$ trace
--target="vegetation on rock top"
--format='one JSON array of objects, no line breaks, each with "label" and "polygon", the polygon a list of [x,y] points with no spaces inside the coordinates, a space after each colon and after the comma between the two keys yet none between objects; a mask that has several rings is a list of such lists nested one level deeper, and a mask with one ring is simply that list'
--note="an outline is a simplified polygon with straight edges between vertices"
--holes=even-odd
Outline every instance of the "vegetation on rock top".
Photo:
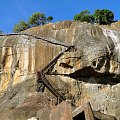
[{"label": "vegetation on rock top", "polygon": [[[114,13],[111,11],[107,9],[101,9],[103,10],[98,9],[92,14],[91,15],[89,10],[85,10],[81,12],[78,14],[74,15],[74,20],[77,21],[85,22],[90,23],[97,23],[101,25],[108,25],[114,22]],[[18,33],[19,32],[27,29],[30,28],[46,24],[52,22],[53,18],[54,17],[50,16],[46,17],[46,15],[40,12],[37,12],[35,13],[28,18],[28,22],[26,22],[22,20],[18,23],[14,25],[13,31],[14,33]],[[0,29],[0,34],[4,33],[1,30]]]},{"label": "vegetation on rock top", "polygon": [[92,23],[97,23],[101,25],[104,24],[104,25],[112,23],[114,20],[114,13],[111,11],[107,9],[101,9],[103,10],[98,9],[96,10],[95,10],[94,14],[89,14],[91,13],[87,10],[85,10],[81,12],[80,13],[75,15],[74,18],[75,21],[78,21]]},{"label": "vegetation on rock top", "polygon": [[38,12],[35,13],[31,16],[29,17],[28,22],[26,22],[22,20],[17,24],[16,23],[13,29],[14,34],[15,33],[25,30],[29,28],[38,26],[43,25],[47,23],[52,22],[53,18],[54,17],[50,16],[46,17],[45,14]]}]

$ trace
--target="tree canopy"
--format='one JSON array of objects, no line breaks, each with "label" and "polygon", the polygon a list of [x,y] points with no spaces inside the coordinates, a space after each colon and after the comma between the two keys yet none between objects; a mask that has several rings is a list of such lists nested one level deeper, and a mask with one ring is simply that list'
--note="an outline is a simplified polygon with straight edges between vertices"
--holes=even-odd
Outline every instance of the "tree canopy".
[{"label": "tree canopy", "polygon": [[74,16],[74,20],[76,21],[80,20],[82,22],[86,21],[87,22],[91,21],[90,20],[90,12],[87,10],[82,11],[81,13],[77,14]]},{"label": "tree canopy", "polygon": [[79,21],[84,22],[84,21],[88,22],[92,22],[102,24],[109,24],[113,22],[114,20],[114,13],[111,11],[107,9],[101,9],[103,10],[96,9],[98,10],[95,10],[94,14],[91,15],[89,11],[87,10],[85,10],[81,12],[80,13],[75,15],[74,18],[75,21]]},{"label": "tree canopy", "polygon": [[53,18],[52,16],[48,16],[47,20],[48,22],[52,22]]},{"label": "tree canopy", "polygon": [[2,34],[3,33],[0,29],[0,34]]},{"label": "tree canopy", "polygon": [[93,15],[96,23],[103,24],[108,24],[113,22],[114,18],[114,13],[111,11],[106,9],[98,10],[100,9],[96,10],[95,9],[95,13]]},{"label": "tree canopy", "polygon": [[31,16],[29,17],[28,22],[26,22],[22,20],[17,24],[16,23],[13,29],[13,32],[19,32],[25,30],[29,28],[34,27],[41,25],[43,25],[47,23],[52,22],[53,18],[54,17],[50,16],[46,17],[45,14],[38,12],[35,13]]},{"label": "tree canopy", "polygon": [[38,12],[37,12],[33,14],[29,19],[28,23],[33,27],[41,25],[44,25],[45,24],[47,19],[46,20],[45,14]]},{"label": "tree canopy", "polygon": [[13,29],[13,33],[14,31],[16,33],[27,29],[30,28],[29,24],[22,20],[17,24],[16,23]]}]

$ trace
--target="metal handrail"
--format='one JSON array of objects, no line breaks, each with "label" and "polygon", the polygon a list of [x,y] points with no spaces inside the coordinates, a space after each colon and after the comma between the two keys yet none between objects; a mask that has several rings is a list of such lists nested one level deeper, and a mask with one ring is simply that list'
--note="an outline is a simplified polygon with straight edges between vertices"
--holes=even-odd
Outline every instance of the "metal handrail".
[{"label": "metal handrail", "polygon": [[[42,70],[37,72],[37,85],[38,83],[37,90],[38,92],[41,91],[39,87],[39,84],[42,83],[43,83],[46,88],[48,88],[48,90],[58,98],[59,98],[60,101],[66,100],[64,96],[59,93],[51,84],[49,81],[50,80],[47,80],[46,76],[45,78],[46,71],[48,71],[51,67],[55,66],[54,65],[61,56],[66,52],[71,51],[69,50],[74,49],[74,46],[69,46],[67,49],[59,54],[46,65]],[[70,103],[73,105],[74,105],[74,103]],[[43,88],[44,90],[44,87]]]}]

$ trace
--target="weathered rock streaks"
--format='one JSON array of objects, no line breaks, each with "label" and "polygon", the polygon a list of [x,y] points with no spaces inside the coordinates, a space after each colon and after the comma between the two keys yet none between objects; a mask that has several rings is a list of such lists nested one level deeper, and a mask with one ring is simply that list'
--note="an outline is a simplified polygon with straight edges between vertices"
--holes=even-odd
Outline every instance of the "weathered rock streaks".
[{"label": "weathered rock streaks", "polygon": [[[60,45],[61,44],[70,45],[74,45],[75,47],[74,51],[70,51],[63,54],[58,60],[51,72],[52,75],[47,75],[47,78],[58,87],[58,90],[62,93],[68,98],[74,101],[77,106],[78,106],[88,101],[90,101],[94,110],[97,110],[109,115],[115,116],[119,120],[120,118],[120,56],[120,29],[116,26],[119,26],[119,22],[111,24],[111,26],[102,26],[77,22],[65,21],[59,23],[49,24],[39,27],[32,28],[28,30],[22,32],[19,34],[26,34],[26,35],[20,35],[0,36],[0,52],[1,56],[0,60],[1,64],[1,70],[0,87],[0,91],[3,96],[2,99],[6,98],[4,92],[12,89],[16,86],[23,83],[24,84],[27,79],[32,79],[32,83],[35,83],[35,76],[37,71],[39,71],[64,49],[66,49],[65,45]],[[45,37],[54,43],[50,43],[49,42],[38,39],[35,37],[27,35],[27,34],[33,35]],[[31,92],[36,92],[30,86],[33,86],[29,83],[31,85],[24,91]],[[17,107],[21,105],[23,101],[22,100],[16,104]],[[28,95],[27,93],[21,98],[25,99]],[[50,95],[50,93],[45,89],[46,94]],[[55,43],[60,43],[59,44],[53,44]],[[20,89],[20,85],[18,88]],[[0,103],[3,104],[3,102]]]},{"label": "weathered rock streaks", "polygon": [[[5,37],[1,37],[1,39],[6,39],[5,41],[3,40],[3,44],[1,44],[1,78],[0,89],[1,93],[9,87],[7,86],[11,87],[11,85],[14,85],[18,83],[22,82],[34,74],[43,67],[55,56],[62,50],[62,46],[58,46],[57,48],[54,44],[49,44],[48,46],[48,43],[41,40],[38,40],[32,37],[21,35],[20,36],[18,35],[17,37],[13,35],[8,37],[4,36]],[[9,37],[11,37],[12,40],[9,40]],[[12,41],[16,42],[17,43],[13,43]],[[8,44],[9,46],[5,45]],[[10,44],[7,43],[11,42],[10,43]]]}]

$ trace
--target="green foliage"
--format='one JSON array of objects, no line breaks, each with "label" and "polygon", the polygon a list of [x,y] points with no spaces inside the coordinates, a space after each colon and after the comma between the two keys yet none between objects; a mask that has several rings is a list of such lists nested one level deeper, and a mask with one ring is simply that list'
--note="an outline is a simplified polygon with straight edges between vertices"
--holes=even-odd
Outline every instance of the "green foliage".
[{"label": "green foliage", "polygon": [[47,19],[46,20],[45,14],[38,12],[34,13],[29,19],[29,22],[27,22],[31,25],[29,26],[36,27],[34,26],[44,25],[45,24]]},{"label": "green foliage", "polygon": [[22,20],[17,24],[15,24],[13,31],[14,32],[16,33],[27,29],[30,28],[29,24]]},{"label": "green foliage", "polygon": [[74,20],[77,21],[86,22],[84,21],[89,22],[90,20],[90,12],[87,10],[82,11],[81,13],[77,14],[74,16]]},{"label": "green foliage", "polygon": [[90,12],[87,10],[85,10],[80,13],[75,15],[74,18],[75,21],[78,21],[85,22],[83,21],[96,23],[103,24],[109,24],[113,22],[114,20],[114,13],[111,11],[106,9],[98,10],[100,9],[96,10],[95,11],[93,15],[90,15]]},{"label": "green foliage", "polygon": [[95,22],[101,24],[108,24],[113,22],[114,18],[114,13],[111,11],[106,9],[98,10],[100,9],[96,10],[94,14]]},{"label": "green foliage", "polygon": [[0,34],[2,34],[3,33],[0,29]]},{"label": "green foliage", "polygon": [[53,18],[52,16],[48,16],[47,20],[48,22],[52,22]]},{"label": "green foliage", "polygon": [[48,16],[48,18],[45,17],[45,14],[39,12],[35,12],[37,13],[34,13],[29,19],[27,24],[26,22],[22,20],[17,24],[15,24],[13,31],[14,32],[19,32],[27,29],[33,27],[46,24],[46,23],[51,22],[52,22],[53,18],[52,16]]}]

